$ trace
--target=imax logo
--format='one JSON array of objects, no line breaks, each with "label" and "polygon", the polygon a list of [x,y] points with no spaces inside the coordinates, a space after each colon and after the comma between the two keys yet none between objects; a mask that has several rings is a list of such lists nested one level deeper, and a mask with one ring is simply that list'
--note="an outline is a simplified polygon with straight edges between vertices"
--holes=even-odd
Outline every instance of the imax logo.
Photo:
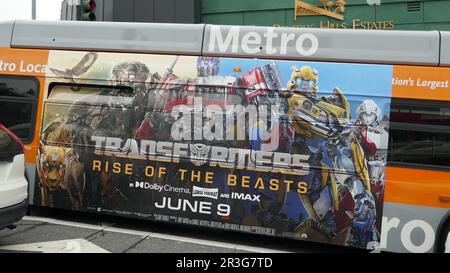
[{"label": "imax logo", "polygon": [[288,48],[294,47],[299,54],[303,56],[311,56],[317,52],[319,45],[317,37],[310,33],[303,33],[299,35],[295,33],[285,33],[278,31],[276,33],[274,28],[263,28],[267,31],[264,33],[253,31],[242,33],[240,26],[235,26],[227,27],[211,25],[210,30],[209,44],[208,51],[212,53],[218,51],[222,53],[233,53],[237,54],[241,53],[252,54],[264,53],[268,55],[276,54],[285,55],[288,53]]},{"label": "imax logo", "polygon": [[260,202],[260,195],[249,194],[239,193],[234,192],[231,194],[231,198],[237,200],[246,200]]}]

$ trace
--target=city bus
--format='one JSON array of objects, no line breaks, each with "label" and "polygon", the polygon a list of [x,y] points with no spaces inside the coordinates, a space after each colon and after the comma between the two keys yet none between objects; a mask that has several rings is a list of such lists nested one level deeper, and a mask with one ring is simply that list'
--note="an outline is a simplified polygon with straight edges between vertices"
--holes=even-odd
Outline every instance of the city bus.
[{"label": "city bus", "polygon": [[359,248],[395,252],[448,252],[450,221],[450,33],[439,31],[398,31],[334,30],[212,25],[74,22],[13,21],[0,23],[0,122],[25,142],[26,168],[30,183],[30,205],[174,223]]}]

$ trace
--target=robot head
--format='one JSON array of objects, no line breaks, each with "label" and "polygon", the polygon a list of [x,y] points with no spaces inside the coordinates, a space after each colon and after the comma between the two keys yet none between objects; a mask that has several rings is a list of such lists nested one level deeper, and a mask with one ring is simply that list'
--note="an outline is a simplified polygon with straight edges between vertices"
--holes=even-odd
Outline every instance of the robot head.
[{"label": "robot head", "polygon": [[318,74],[317,70],[309,66],[303,66],[299,68],[295,66],[292,69],[290,84],[294,92],[297,91],[308,97],[316,97],[318,90]]},{"label": "robot head", "polygon": [[152,81],[152,76],[148,68],[145,64],[138,62],[127,62],[116,65],[110,73],[109,78],[109,84],[116,86],[121,85],[125,85],[133,87],[142,87],[146,85]]},{"label": "robot head", "polygon": [[374,125],[381,120],[381,111],[376,103],[372,100],[365,100],[358,106],[357,111],[357,113],[358,121],[367,126],[372,126]]}]

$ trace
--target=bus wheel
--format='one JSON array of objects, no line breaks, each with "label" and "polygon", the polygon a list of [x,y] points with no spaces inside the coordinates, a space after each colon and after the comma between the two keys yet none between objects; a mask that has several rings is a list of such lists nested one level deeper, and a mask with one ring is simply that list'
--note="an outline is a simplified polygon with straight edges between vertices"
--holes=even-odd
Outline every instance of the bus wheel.
[{"label": "bus wheel", "polygon": [[[450,253],[450,225],[448,225],[446,231],[447,236],[446,234],[445,248],[444,251],[446,253]],[[445,232],[444,235],[445,237]]]},{"label": "bus wheel", "polygon": [[437,250],[438,253],[450,253],[450,220],[447,220],[446,223],[439,236],[438,246],[436,250]]}]

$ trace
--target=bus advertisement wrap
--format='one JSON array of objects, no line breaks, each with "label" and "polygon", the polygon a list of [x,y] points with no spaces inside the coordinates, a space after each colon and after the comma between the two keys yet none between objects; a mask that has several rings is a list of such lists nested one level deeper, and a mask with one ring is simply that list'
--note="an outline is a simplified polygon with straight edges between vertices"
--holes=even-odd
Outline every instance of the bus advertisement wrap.
[{"label": "bus advertisement wrap", "polygon": [[[181,56],[125,54],[51,51],[47,71],[49,93],[44,105],[43,121],[37,160],[37,189],[34,202],[44,206],[115,214],[125,216],[235,230],[364,248],[379,246],[385,179],[393,67],[389,65],[377,65]],[[66,83],[54,84],[53,77],[66,78]]]}]

